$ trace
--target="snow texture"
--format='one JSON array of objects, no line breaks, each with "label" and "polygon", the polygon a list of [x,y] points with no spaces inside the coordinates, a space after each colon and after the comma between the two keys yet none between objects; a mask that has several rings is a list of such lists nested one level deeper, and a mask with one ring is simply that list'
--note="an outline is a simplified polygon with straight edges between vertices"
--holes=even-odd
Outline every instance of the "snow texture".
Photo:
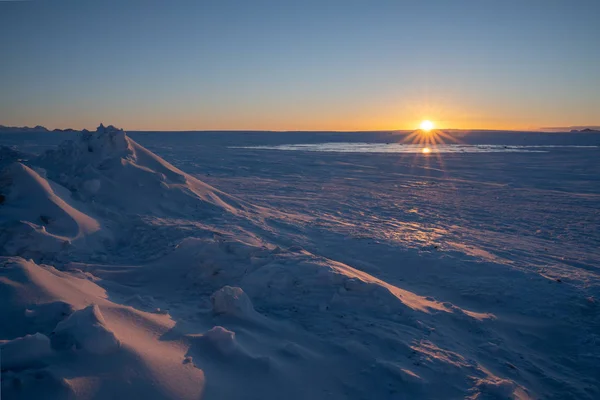
[{"label": "snow texture", "polygon": [[[375,143],[401,142],[400,133],[127,133],[115,127],[100,125],[95,132],[33,132],[29,129],[0,135],[0,163],[0,349],[2,357],[2,394],[11,399],[98,399],[121,398],[174,399],[368,399],[600,399],[600,320],[599,237],[600,166],[597,161],[598,140],[585,133],[574,137],[473,132],[463,138],[466,143],[552,146],[541,152],[454,153],[441,155],[314,152],[301,151],[303,144],[360,142]],[[297,146],[296,152],[276,150],[281,144]]]}]

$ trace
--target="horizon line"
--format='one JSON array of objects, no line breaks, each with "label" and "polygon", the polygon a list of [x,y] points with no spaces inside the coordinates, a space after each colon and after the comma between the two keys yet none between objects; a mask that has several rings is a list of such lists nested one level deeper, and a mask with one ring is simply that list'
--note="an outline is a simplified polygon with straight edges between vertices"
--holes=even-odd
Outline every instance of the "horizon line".
[{"label": "horizon line", "polygon": [[[420,128],[410,129],[386,129],[364,130],[343,130],[311,129],[300,129],[296,130],[284,129],[190,129],[171,129],[167,130],[153,129],[138,129],[140,128],[127,129],[120,127],[116,127],[127,132],[197,132],[261,132],[284,133],[296,132],[309,133],[383,133],[387,132],[408,133],[420,130]],[[470,131],[489,132],[534,132],[563,133],[569,133],[574,130],[581,130],[585,129],[596,130],[600,130],[600,125],[575,125],[571,126],[545,127],[523,129],[515,128],[505,129],[483,128],[435,128],[432,130],[466,132]],[[79,132],[84,130],[93,131],[95,128],[89,129],[85,128],[79,129],[69,127],[65,128],[49,128],[43,125],[38,124],[31,126],[27,125],[23,126],[12,126],[0,124],[1,128],[28,129],[43,128],[50,132],[57,130],[71,130]],[[98,126],[102,125],[109,126],[114,124],[104,124],[102,121]]]}]

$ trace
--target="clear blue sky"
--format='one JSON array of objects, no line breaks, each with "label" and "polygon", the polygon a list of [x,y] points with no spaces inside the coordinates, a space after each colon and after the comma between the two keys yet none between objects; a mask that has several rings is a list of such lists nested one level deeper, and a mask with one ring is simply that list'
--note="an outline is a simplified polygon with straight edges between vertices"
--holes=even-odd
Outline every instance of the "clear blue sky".
[{"label": "clear blue sky", "polygon": [[0,124],[92,128],[101,121],[131,129],[209,129],[334,130],[407,129],[415,127],[421,119],[431,119],[441,127],[530,129],[545,126],[600,125],[600,0],[559,0],[317,1],[63,1],[0,1]]}]

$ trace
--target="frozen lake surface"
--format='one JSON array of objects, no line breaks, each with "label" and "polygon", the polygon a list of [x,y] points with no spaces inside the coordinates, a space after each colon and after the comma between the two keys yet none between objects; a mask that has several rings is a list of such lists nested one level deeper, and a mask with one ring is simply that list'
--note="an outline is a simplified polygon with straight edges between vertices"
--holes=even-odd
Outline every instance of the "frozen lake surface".
[{"label": "frozen lake surface", "polygon": [[343,153],[545,153],[560,149],[598,149],[598,146],[554,145],[529,145],[521,146],[494,144],[481,144],[477,145],[459,144],[441,144],[428,146],[417,144],[391,143],[334,143],[288,144],[283,144],[275,146],[233,146],[233,148],[247,149],[266,150],[307,151]]},{"label": "frozen lake surface", "polygon": [[558,149],[573,149],[577,148],[586,149],[598,149],[598,146],[572,145],[490,145],[481,144],[479,145],[457,144],[440,144],[427,146],[418,144],[392,143],[363,143],[341,142],[333,142],[329,143],[301,144],[287,144],[272,146],[265,145],[261,146],[232,147],[237,148],[272,150],[297,151],[326,152],[355,153],[485,153],[508,152],[549,152]]},{"label": "frozen lake surface", "polygon": [[[600,147],[599,135],[475,132],[460,137],[461,144],[440,146],[423,155],[421,146],[402,144],[403,136],[395,133],[133,132],[126,141],[101,131],[94,138],[43,157],[35,157],[75,134],[3,134],[0,143],[27,153],[0,157],[0,169],[19,159],[22,165],[4,172],[0,193],[8,199],[0,207],[2,271],[0,336],[14,353],[21,345],[17,338],[38,332],[51,338],[47,349],[43,336],[27,339],[41,349],[34,357],[23,355],[3,374],[2,391],[18,398],[42,390],[57,397],[102,398],[142,392],[149,398],[294,398],[384,399],[513,398],[595,399],[600,397]],[[78,331],[53,313],[56,306],[82,321],[101,321],[94,329]],[[106,344],[99,350],[85,341],[92,330]],[[61,341],[51,334],[61,324]],[[28,293],[45,293],[41,301]],[[36,385],[35,374],[46,376]],[[46,309],[45,319],[34,316]]]}]

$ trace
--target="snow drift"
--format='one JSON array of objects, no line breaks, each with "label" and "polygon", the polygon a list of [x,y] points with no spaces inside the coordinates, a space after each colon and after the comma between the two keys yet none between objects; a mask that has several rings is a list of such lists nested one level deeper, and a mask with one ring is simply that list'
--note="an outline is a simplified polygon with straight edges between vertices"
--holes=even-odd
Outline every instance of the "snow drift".
[{"label": "snow drift", "polygon": [[111,126],[105,127],[101,124],[95,132],[82,131],[78,140],[65,142],[57,149],[46,152],[35,162],[42,166],[47,166],[52,177],[84,199],[98,203],[103,202],[117,208],[119,212],[134,213],[148,212],[164,215],[165,211],[175,213],[198,211],[210,214],[225,210],[236,214],[243,203],[186,174],[146,149],[127,136],[124,131]]},{"label": "snow drift", "polygon": [[[433,398],[535,398],[554,393],[572,393],[579,398],[593,398],[598,392],[592,379],[574,377],[595,364],[591,356],[570,369],[546,357],[540,333],[558,301],[567,303],[577,295],[565,289],[560,296],[551,290],[546,279],[519,271],[498,271],[493,264],[475,268],[455,264],[456,271],[436,270],[440,289],[433,293],[411,283],[409,269],[397,268],[409,278],[404,280],[373,267],[338,261],[295,243],[314,232],[310,217],[301,218],[251,204],[221,191],[184,172],[134,141],[122,130],[101,125],[95,132],[82,131],[76,138],[38,156],[0,148],[0,287],[0,343],[2,354],[2,393],[9,398],[72,398],[89,399],[120,398],[179,399]],[[556,331],[556,353],[565,358],[588,345],[572,342],[573,335]],[[596,307],[586,303],[585,315],[576,307],[570,318],[597,321]],[[462,286],[458,296],[447,290],[445,278]],[[596,334],[587,331],[585,338],[594,346]],[[532,310],[528,302],[544,297]],[[497,304],[509,304],[509,313]],[[472,295],[480,301],[467,302]]]},{"label": "snow drift", "polygon": [[76,140],[66,141],[56,149],[50,150],[36,157],[4,147],[1,151],[3,168],[0,172],[0,243],[6,255],[18,255],[40,259],[51,256],[69,260],[86,258],[82,253],[94,253],[98,256],[111,251],[130,238],[128,230],[144,215],[149,218],[176,217],[202,221],[261,213],[265,211],[218,190],[181,171],[138,144],[117,128],[100,126],[95,132],[81,131]]}]

